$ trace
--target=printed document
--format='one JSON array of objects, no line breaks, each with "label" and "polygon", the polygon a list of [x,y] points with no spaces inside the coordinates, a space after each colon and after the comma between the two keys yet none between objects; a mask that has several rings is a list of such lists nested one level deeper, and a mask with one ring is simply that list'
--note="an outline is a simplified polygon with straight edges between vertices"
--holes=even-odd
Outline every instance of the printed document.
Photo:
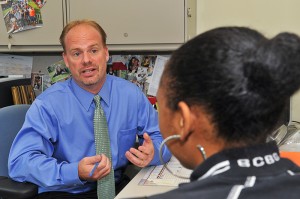
[{"label": "printed document", "polygon": [[[165,165],[161,165],[157,166],[152,166],[149,170],[140,181],[138,185],[143,185],[148,186],[146,185],[153,186],[158,186],[156,185],[163,186],[177,186],[181,183],[186,183],[190,181],[189,179],[185,179],[177,177],[173,175],[166,169]],[[183,176],[184,177],[189,178],[192,172],[192,170],[187,169],[181,165],[179,161],[173,156],[172,157],[169,162],[166,163],[166,164],[170,170],[174,173],[179,176]]]}]

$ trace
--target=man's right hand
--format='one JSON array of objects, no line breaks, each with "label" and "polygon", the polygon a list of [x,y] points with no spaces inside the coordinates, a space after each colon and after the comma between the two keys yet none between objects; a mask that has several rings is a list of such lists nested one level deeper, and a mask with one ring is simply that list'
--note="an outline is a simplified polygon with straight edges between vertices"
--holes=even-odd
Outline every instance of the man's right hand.
[{"label": "man's right hand", "polygon": [[[81,160],[78,165],[78,174],[80,179],[82,180],[91,181],[95,181],[100,179],[108,175],[111,170],[111,163],[108,157],[103,154],[94,156],[88,157],[86,157]],[[95,169],[92,175],[90,176],[92,170],[97,162],[99,162],[99,164]]]}]

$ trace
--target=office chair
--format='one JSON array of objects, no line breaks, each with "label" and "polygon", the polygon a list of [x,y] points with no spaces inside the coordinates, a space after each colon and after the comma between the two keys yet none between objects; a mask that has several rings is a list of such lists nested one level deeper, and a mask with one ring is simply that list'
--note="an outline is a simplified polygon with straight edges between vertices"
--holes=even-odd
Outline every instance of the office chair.
[{"label": "office chair", "polygon": [[16,135],[22,126],[25,118],[25,115],[30,105],[24,104],[18,105],[13,105],[1,108],[0,109],[0,138],[1,136],[0,150],[0,199],[29,199],[33,197],[38,194],[38,186],[30,183],[22,183],[14,181],[8,177],[8,155],[13,141]]}]

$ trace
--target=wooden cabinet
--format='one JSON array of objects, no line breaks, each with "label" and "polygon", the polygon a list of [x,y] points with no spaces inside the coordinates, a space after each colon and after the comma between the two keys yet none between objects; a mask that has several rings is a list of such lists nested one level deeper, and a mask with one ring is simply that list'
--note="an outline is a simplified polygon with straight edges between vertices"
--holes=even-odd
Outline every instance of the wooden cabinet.
[{"label": "wooden cabinet", "polygon": [[[107,43],[110,50],[173,50],[186,41],[188,37],[187,32],[189,23],[188,18],[188,3],[196,0],[121,0],[90,0],[86,1],[78,0],[49,0],[42,9],[43,27],[39,28],[12,34],[10,39],[2,20],[0,23],[0,51],[61,51],[59,40],[59,36],[65,23],[77,19],[92,19],[98,22],[104,29],[108,36]],[[11,50],[7,47],[11,43]]]}]

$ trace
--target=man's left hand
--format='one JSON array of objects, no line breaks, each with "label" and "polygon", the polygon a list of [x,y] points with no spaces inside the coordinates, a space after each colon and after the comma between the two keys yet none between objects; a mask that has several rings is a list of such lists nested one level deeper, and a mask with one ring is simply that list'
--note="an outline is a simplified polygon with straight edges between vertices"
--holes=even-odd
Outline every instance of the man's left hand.
[{"label": "man's left hand", "polygon": [[130,162],[139,167],[144,167],[148,165],[152,160],[154,156],[154,146],[152,141],[150,137],[147,133],[144,133],[143,136],[144,140],[143,145],[139,146],[138,149],[133,148],[129,148],[131,149],[125,153],[125,155]]}]

